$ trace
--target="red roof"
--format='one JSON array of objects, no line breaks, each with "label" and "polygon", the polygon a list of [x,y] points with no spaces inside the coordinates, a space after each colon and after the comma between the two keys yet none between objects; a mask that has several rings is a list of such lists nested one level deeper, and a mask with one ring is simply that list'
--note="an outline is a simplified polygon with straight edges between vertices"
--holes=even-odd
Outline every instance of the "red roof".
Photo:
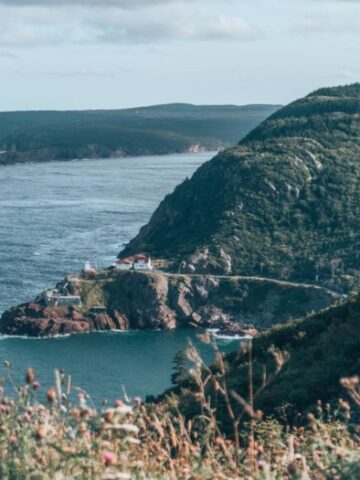
[{"label": "red roof", "polygon": [[138,254],[133,257],[135,261],[142,261],[147,262],[149,259],[149,257],[144,254]]},{"label": "red roof", "polygon": [[117,264],[121,265],[122,264],[131,264],[135,262],[145,262],[145,263],[149,261],[149,257],[147,255],[143,254],[136,254],[136,255],[129,257],[124,258],[117,261]]},{"label": "red roof", "polygon": [[130,258],[124,258],[126,259],[122,259],[118,260],[117,264],[121,265],[122,264],[132,264],[133,262],[134,261]]}]

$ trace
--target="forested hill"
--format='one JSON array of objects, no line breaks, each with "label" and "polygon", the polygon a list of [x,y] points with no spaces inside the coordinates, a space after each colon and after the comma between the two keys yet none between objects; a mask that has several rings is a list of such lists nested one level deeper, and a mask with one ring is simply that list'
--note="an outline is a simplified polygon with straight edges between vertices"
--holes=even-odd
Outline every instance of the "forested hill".
[{"label": "forested hill", "polygon": [[181,262],[184,271],[233,273],[245,275],[262,275],[276,278],[337,284],[346,290],[357,283],[360,273],[360,83],[350,86],[322,89],[279,110],[254,130],[235,147],[226,150],[204,165],[162,202],[149,223],[127,247],[121,256],[137,251],[145,251],[168,260],[169,268],[178,269]]},{"label": "forested hill", "polygon": [[45,160],[137,155],[175,153],[190,151],[219,149],[233,144],[280,107],[275,105],[221,106],[197,106],[189,104],[171,104],[120,110],[11,112],[0,113],[0,150],[5,153],[0,154],[0,164],[27,161],[47,161]]}]

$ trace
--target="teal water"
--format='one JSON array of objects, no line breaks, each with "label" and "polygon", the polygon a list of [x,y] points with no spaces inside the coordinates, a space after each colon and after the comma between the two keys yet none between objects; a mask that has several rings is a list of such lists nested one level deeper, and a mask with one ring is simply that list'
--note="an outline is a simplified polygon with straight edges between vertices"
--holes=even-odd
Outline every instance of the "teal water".
[{"label": "teal water", "polygon": [[[170,331],[150,331],[112,332],[87,334],[49,339],[1,338],[0,343],[0,359],[11,361],[11,368],[18,383],[22,384],[26,366],[34,367],[44,393],[53,380],[53,370],[59,367],[72,376],[73,392],[76,386],[85,390],[91,397],[95,404],[99,405],[105,399],[111,401],[123,397],[123,386],[131,397],[140,396],[144,399],[148,395],[158,395],[171,385],[170,377],[173,370],[173,360],[178,348],[185,349],[190,339],[197,346],[204,361],[211,362],[214,357],[212,349],[197,339],[198,332],[193,330],[178,329]],[[224,352],[238,348],[239,341],[220,341],[219,346]],[[2,361],[0,369],[0,375],[5,376],[6,372]]]},{"label": "teal water", "polygon": [[[80,270],[88,257],[102,267],[111,264],[124,244],[129,241],[148,220],[162,198],[187,176],[191,176],[198,166],[212,157],[212,153],[144,157],[123,159],[91,160],[8,166],[0,168],[0,313],[13,305],[29,301],[43,289],[53,285],[68,273]],[[73,384],[85,389],[97,403],[106,398],[110,400],[121,395],[123,384],[130,395],[157,395],[169,386],[173,359],[177,349],[186,347],[188,337],[198,344],[196,333],[190,329],[164,332],[101,333],[51,339],[29,339],[0,337],[0,376],[5,375],[3,360],[11,361],[15,378],[21,383],[26,367],[35,368],[43,389],[52,383],[54,368],[60,368],[72,375]],[[201,344],[201,351],[207,361],[212,361],[212,353]],[[220,345],[225,350],[237,348],[237,341]]]}]

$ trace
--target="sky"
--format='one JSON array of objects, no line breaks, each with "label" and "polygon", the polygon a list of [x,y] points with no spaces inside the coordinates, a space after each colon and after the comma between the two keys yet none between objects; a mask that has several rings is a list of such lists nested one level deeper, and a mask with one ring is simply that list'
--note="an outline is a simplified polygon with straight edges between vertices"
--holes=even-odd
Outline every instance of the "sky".
[{"label": "sky", "polygon": [[185,102],[199,104],[237,104],[262,103],[285,104],[320,87],[352,83],[360,80],[360,0],[0,0],[0,111],[57,109],[61,110],[76,109],[122,108],[176,102]]}]

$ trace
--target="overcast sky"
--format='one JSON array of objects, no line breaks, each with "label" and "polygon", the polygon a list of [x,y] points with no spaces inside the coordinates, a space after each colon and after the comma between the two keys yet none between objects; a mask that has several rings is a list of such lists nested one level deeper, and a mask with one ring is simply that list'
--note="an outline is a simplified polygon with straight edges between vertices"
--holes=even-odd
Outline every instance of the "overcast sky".
[{"label": "overcast sky", "polygon": [[286,103],[319,87],[360,81],[360,0],[0,0],[0,110],[114,108],[174,102],[188,102],[202,104]]}]

